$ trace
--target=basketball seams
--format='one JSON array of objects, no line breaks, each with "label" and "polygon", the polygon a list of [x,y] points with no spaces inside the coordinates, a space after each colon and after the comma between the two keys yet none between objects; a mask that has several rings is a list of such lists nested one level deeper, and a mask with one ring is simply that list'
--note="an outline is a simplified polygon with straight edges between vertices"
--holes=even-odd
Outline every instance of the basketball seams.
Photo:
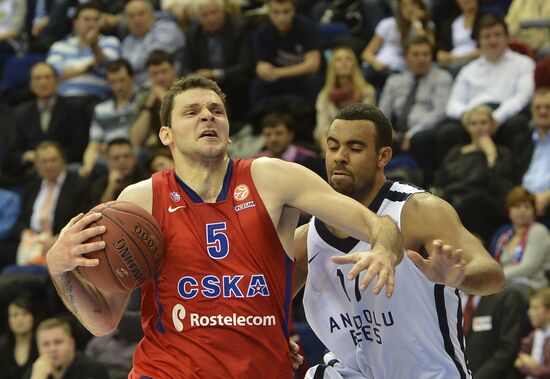
[{"label": "basketball seams", "polygon": [[[138,216],[146,222],[152,227],[154,228],[159,236],[162,236],[162,232],[160,227],[157,223],[152,223],[139,213],[134,213],[130,212],[126,209],[122,208],[118,208],[115,206],[123,206],[126,204],[139,207],[139,206],[133,203],[120,201],[117,201],[112,204],[108,204],[108,208]],[[152,215],[148,213],[145,209],[141,208],[140,209],[146,216],[147,217]]]},{"label": "basketball seams", "polygon": [[[154,273],[149,262],[149,261],[142,250],[134,240],[133,236],[129,234],[127,230],[119,223],[115,220],[114,221],[113,217],[103,213],[102,215],[115,224],[127,237],[131,239],[133,243],[140,253],[141,254],[143,259],[146,263],[150,274],[149,277],[151,277]],[[125,214],[129,214],[133,216],[137,216],[141,219],[143,219],[142,217],[133,213],[114,208],[115,207],[109,207],[114,211],[120,212]]]}]

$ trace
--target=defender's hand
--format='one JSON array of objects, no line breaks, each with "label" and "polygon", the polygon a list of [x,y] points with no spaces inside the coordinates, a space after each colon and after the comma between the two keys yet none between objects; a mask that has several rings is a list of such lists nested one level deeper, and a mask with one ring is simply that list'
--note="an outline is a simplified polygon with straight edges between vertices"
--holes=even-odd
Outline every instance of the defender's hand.
[{"label": "defender's hand", "polygon": [[454,250],[452,246],[448,245],[444,245],[442,241],[438,240],[433,240],[434,252],[426,259],[416,252],[411,250],[407,250],[407,255],[425,276],[432,282],[445,285],[454,288],[458,288],[465,276],[465,263],[463,259],[464,252],[460,249]]}]

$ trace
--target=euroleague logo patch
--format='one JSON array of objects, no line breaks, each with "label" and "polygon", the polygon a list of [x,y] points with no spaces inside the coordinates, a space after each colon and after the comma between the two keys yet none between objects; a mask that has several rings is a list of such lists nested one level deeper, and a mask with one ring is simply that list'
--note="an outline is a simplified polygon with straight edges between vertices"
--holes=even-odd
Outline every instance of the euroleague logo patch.
[{"label": "euroleague logo patch", "polygon": [[249,196],[250,192],[249,188],[248,186],[244,184],[240,184],[235,188],[233,196],[236,201],[241,201],[245,199]]}]

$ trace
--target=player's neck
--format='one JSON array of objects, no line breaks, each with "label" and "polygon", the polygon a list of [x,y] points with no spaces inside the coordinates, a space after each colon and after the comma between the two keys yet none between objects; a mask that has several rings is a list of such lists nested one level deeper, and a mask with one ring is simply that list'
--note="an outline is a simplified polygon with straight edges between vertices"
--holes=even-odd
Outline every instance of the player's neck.
[{"label": "player's neck", "polygon": [[194,162],[180,161],[176,166],[176,173],[181,180],[195,191],[201,198],[205,202],[211,203],[215,202],[222,188],[228,165],[229,158],[225,156],[221,159],[209,161]]}]

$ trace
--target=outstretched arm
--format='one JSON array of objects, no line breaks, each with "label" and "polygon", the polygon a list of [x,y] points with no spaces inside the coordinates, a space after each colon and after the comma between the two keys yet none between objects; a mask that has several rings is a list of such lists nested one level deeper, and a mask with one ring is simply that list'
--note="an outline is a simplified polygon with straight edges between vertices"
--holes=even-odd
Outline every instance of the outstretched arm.
[{"label": "outstretched arm", "polygon": [[500,291],[505,286],[505,280],[501,266],[489,254],[478,239],[463,226],[455,210],[445,201],[429,193],[415,194],[407,201],[402,214],[401,224],[406,248],[418,251],[423,247],[427,250],[429,256],[424,258],[417,253],[409,251],[408,255],[430,281],[461,289],[469,294],[486,295]]},{"label": "outstretched arm", "polygon": [[388,298],[393,293],[394,273],[394,268],[401,260],[403,256],[403,247],[400,233],[395,222],[388,217],[380,217],[356,201],[335,191],[317,175],[311,171],[297,164],[282,161],[277,159],[261,158],[255,160],[252,166],[252,174],[255,184],[258,189],[275,225],[279,224],[279,216],[283,207],[288,206],[302,210],[358,239],[370,241],[373,247],[366,255],[357,253],[350,255],[352,260],[344,263],[356,263],[350,272],[349,279],[353,279],[362,271],[368,268],[368,272],[360,284],[360,288],[364,289],[377,276],[378,280],[374,288],[374,293],[378,294],[385,285]]}]

